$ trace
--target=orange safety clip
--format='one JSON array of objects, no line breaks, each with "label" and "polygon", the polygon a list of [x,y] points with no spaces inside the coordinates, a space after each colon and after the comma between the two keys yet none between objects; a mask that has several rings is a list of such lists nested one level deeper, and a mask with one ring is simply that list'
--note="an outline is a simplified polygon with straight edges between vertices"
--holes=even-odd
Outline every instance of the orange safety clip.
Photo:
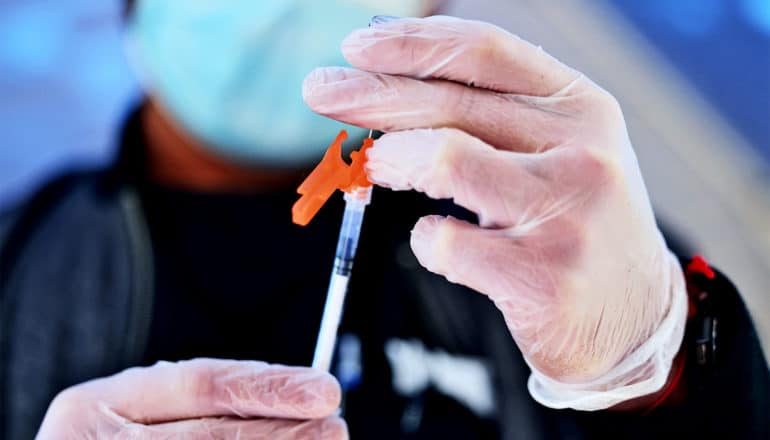
[{"label": "orange safety clip", "polygon": [[359,187],[367,187],[373,185],[368,180],[364,168],[367,160],[366,151],[375,143],[371,137],[364,139],[363,144],[359,151],[351,152],[351,162],[349,166],[342,158],[342,144],[348,137],[347,130],[341,130],[324,155],[321,161],[296,190],[301,196],[292,207],[292,218],[294,223],[303,226],[307,225],[331,196],[337,189],[347,192]]}]

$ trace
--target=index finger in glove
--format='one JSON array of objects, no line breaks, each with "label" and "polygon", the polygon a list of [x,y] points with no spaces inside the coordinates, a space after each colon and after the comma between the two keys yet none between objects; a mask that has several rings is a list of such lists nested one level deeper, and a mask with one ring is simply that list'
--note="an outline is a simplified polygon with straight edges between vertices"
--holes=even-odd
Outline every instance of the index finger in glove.
[{"label": "index finger in glove", "polygon": [[501,92],[543,96],[548,96],[562,89],[580,76],[578,72],[564,65],[538,47],[491,24],[443,16],[425,18],[406,18],[374,24],[369,28],[353,31],[342,43],[342,53],[354,67],[367,71],[422,78],[445,79]]},{"label": "index finger in glove", "polygon": [[78,400],[107,403],[115,412],[132,421],[147,423],[154,423],[192,418],[220,416],[265,417],[292,419],[323,418],[333,413],[339,406],[341,391],[335,379],[327,373],[307,368],[272,365],[262,362],[201,359],[176,363],[161,362],[150,367],[128,369],[114,376],[85,383],[64,392],[74,393]]},{"label": "index finger in glove", "polygon": [[446,128],[406,130],[383,135],[368,152],[367,173],[373,183],[396,190],[417,190],[435,199],[452,198],[454,202],[478,214],[482,225],[486,227],[515,227],[521,229],[534,227],[586,202],[586,198],[594,194],[586,189],[602,180],[607,170],[601,158],[595,154],[577,149],[562,148],[539,154],[529,154],[497,150],[480,140],[460,130]]},{"label": "index finger in glove", "polygon": [[371,73],[349,68],[327,67],[314,69],[303,82],[303,96],[309,107],[319,114],[350,124],[387,132],[430,127],[454,127],[472,134],[497,148],[523,152],[534,152],[546,150],[567,141],[582,124],[581,109],[588,101],[573,96],[544,98],[501,93],[465,86],[446,80],[420,80],[399,76]]}]

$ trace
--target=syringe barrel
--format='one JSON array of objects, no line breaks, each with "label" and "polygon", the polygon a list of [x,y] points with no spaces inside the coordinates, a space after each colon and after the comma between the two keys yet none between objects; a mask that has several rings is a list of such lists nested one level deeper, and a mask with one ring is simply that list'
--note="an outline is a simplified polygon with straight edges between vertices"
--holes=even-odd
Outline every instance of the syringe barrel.
[{"label": "syringe barrel", "polygon": [[318,368],[328,371],[332,360],[337,331],[341,320],[349,280],[356,251],[365,209],[371,199],[371,187],[367,188],[361,188],[345,193],[346,204],[335,257],[335,261],[328,291],[312,364],[313,368]]},{"label": "syringe barrel", "polygon": [[335,273],[342,275],[349,276],[352,269],[353,260],[356,253],[359,237],[365,209],[371,200],[371,187],[367,188],[358,188],[350,192],[346,192],[344,196],[346,203],[335,256],[335,262],[334,269]]}]

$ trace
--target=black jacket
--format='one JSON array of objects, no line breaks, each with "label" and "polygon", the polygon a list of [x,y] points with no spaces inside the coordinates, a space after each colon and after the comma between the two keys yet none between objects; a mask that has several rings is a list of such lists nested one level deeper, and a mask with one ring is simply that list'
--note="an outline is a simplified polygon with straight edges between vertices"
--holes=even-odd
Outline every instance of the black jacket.
[{"label": "black jacket", "polygon": [[[405,195],[395,196],[380,192],[370,210],[381,209],[380,222],[366,224],[375,234],[364,232],[359,256],[361,271],[355,271],[351,292],[355,293],[357,280],[367,285],[367,301],[349,303],[348,307],[370,308],[366,329],[358,329],[364,344],[365,375],[361,387],[347,396],[347,416],[353,438],[592,438],[611,434],[626,438],[645,438],[662,433],[685,433],[689,437],[770,438],[770,382],[767,365],[747,311],[734,287],[720,274],[707,285],[713,299],[709,313],[719,319],[716,359],[702,368],[697,361],[696,340],[702,336],[702,321],[691,321],[685,338],[687,398],[683,404],[660,407],[648,415],[604,412],[587,413],[544,408],[533,401],[526,391],[527,368],[498,311],[486,298],[431,274],[419,267],[408,248],[408,230],[418,216],[438,208],[425,200]],[[32,439],[52,398],[64,388],[92,378],[108,375],[143,362],[150,327],[156,275],[150,234],[127,154],[122,155],[115,165],[106,170],[71,173],[50,182],[28,200],[0,215],[0,437],[8,439]],[[418,395],[401,395],[391,389],[391,369],[382,348],[389,337],[419,338],[426,348],[480,360],[489,370],[495,396],[494,413],[480,416],[433,386]],[[402,335],[393,329],[396,316],[418,317],[420,332]],[[124,154],[136,142],[136,127],[129,123],[124,141]]]}]

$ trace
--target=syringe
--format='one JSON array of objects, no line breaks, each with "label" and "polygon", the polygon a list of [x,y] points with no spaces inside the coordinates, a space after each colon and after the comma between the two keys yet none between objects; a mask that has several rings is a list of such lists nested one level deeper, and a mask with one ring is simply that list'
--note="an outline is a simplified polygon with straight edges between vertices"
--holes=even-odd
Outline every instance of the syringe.
[{"label": "syringe", "polygon": [[329,147],[321,161],[302,183],[297,190],[301,197],[292,207],[292,219],[294,223],[303,226],[307,225],[335,191],[340,190],[344,191],[345,208],[336,250],[335,259],[312,364],[313,367],[329,371],[335,347],[337,332],[342,316],[345,298],[355,256],[365,209],[371,200],[372,183],[368,181],[365,170],[368,149],[372,147],[374,142],[371,129],[359,150],[350,154],[351,163],[347,164],[341,157],[341,145],[347,138],[347,132],[343,129]]},{"label": "syringe", "polygon": [[338,328],[341,320],[344,303],[356,251],[365,209],[371,200],[372,186],[367,187],[358,187],[344,194],[345,208],[336,250],[334,264],[328,289],[327,296],[317,340],[312,367],[329,371],[335,345]]}]

